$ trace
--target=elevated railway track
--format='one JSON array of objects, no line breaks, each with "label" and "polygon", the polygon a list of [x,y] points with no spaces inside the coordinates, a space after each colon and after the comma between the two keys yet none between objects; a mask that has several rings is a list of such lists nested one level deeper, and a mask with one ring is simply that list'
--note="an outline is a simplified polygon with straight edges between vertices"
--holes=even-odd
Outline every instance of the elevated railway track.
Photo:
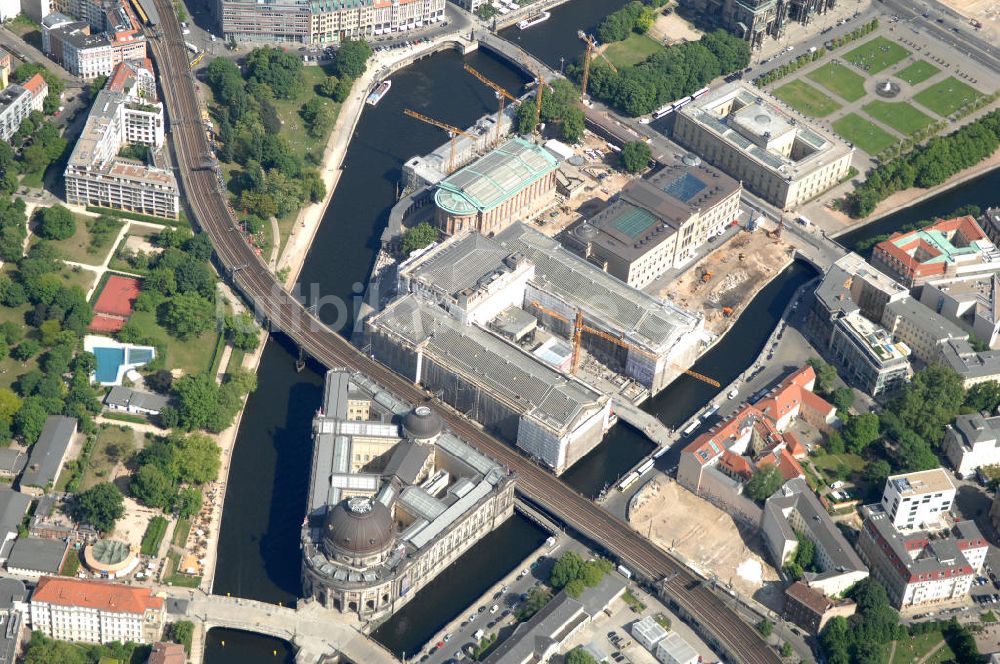
[{"label": "elevated railway track", "polygon": [[[400,396],[416,403],[430,398],[425,391],[359,352],[349,341],[326,326],[299,302],[284,290],[240,232],[211,157],[185,44],[170,0],[154,0],[160,19],[157,37],[150,42],[169,119],[170,136],[180,179],[192,218],[210,238],[226,278],[274,328],[289,336],[304,351],[326,367],[345,367],[369,376]],[[729,660],[755,664],[777,664],[781,659],[732,608],[697,576],[624,523],[464,417],[443,407],[440,414],[453,431],[517,473],[519,492],[581,535],[601,546],[624,565],[647,580],[659,584],[708,641]]]}]

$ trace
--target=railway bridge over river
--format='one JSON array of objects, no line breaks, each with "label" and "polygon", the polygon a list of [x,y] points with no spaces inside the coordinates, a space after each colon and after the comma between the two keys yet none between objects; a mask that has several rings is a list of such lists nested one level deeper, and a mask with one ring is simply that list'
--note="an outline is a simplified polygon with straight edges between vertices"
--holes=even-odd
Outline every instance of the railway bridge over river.
[{"label": "railway bridge over river", "polygon": [[[289,294],[245,240],[236,223],[221,174],[209,148],[183,37],[171,0],[154,0],[160,20],[157,36],[150,42],[169,122],[171,147],[191,219],[211,238],[220,270],[230,284],[245,297],[258,316],[299,345],[302,350],[326,367],[345,367],[371,377],[401,398],[417,404],[431,397],[424,390],[370,359],[307,310],[303,303]],[[660,585],[673,605],[726,660],[756,664],[777,664],[781,661],[776,652],[762,640],[754,628],[742,620],[725,600],[673,557],[558,479],[457,413],[442,408],[441,418],[455,433],[517,473],[520,494],[631,569],[642,580]],[[281,623],[287,614],[271,609],[273,615],[257,614],[257,605],[239,604],[230,607],[234,621],[238,614],[263,618],[239,618],[242,625]],[[221,610],[215,599],[204,606]],[[334,619],[323,623],[331,631]],[[357,661],[371,662],[363,656]]]}]

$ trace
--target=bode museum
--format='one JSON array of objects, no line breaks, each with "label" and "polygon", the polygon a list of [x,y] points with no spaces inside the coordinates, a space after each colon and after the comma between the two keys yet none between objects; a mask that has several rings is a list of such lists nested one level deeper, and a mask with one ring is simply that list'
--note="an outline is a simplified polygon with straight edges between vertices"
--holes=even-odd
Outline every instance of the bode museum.
[{"label": "bode museum", "polygon": [[444,429],[440,417],[425,405],[414,407],[394,396],[370,379],[339,368],[326,374],[322,406],[313,420],[314,444],[307,514],[301,533],[304,595],[343,613],[353,613],[363,620],[384,618],[398,610],[424,586],[474,544],[513,515],[515,479],[508,469]]}]

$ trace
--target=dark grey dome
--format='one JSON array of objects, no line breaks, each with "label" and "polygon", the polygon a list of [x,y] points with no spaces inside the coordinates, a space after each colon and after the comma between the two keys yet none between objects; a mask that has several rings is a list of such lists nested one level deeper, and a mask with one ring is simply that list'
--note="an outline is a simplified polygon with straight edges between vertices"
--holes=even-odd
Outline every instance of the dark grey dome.
[{"label": "dark grey dome", "polygon": [[598,235],[598,231],[591,224],[584,222],[577,227],[574,232],[580,238],[584,240],[593,240]]},{"label": "dark grey dome", "polygon": [[440,434],[442,430],[442,422],[440,416],[435,413],[430,407],[421,405],[415,408],[404,417],[403,422],[403,432],[406,437],[420,440],[433,438]]},{"label": "dark grey dome", "polygon": [[392,544],[395,532],[395,527],[388,509],[381,503],[366,497],[353,497],[341,502],[328,512],[325,521],[324,543],[329,553],[366,556],[384,551]]}]

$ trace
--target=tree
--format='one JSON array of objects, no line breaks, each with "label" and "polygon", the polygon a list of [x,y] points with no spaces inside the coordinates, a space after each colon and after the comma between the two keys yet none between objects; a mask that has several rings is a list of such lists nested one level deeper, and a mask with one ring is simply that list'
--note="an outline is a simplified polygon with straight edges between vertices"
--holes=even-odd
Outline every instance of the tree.
[{"label": "tree", "polygon": [[[302,84],[302,61],[297,55],[279,49],[268,47],[254,48],[246,57],[247,77],[248,82],[267,86],[277,99],[289,99],[298,94]],[[259,96],[261,88],[258,87],[257,91]]]},{"label": "tree", "polygon": [[202,502],[202,495],[200,490],[192,487],[189,487],[181,490],[178,494],[174,505],[179,517],[184,518],[191,518],[199,512]]},{"label": "tree", "polygon": [[985,381],[987,382],[977,383],[968,389],[965,396],[964,405],[968,408],[977,411],[995,412],[1000,403],[1000,384],[996,381]]},{"label": "tree", "polygon": [[862,455],[866,448],[879,437],[879,417],[872,413],[864,413],[855,417],[851,417],[841,432],[848,450],[854,454]]},{"label": "tree", "polygon": [[914,472],[931,469],[940,465],[939,461],[928,443],[912,431],[906,430],[897,440],[894,457],[896,470],[903,472]]},{"label": "tree", "polygon": [[317,85],[317,92],[322,95],[332,99],[335,95],[339,81],[338,77],[332,75],[327,77]]},{"label": "tree", "polygon": [[815,392],[821,395],[825,395],[830,393],[834,390],[834,386],[837,378],[837,373],[835,368],[821,359],[814,357],[807,359],[807,364],[813,368],[816,375]]},{"label": "tree", "polygon": [[314,97],[301,106],[300,114],[305,124],[307,131],[312,138],[322,138],[332,126],[334,121],[335,116],[332,108],[329,102],[324,100],[319,97]]},{"label": "tree", "polygon": [[840,433],[836,431],[831,431],[827,437],[827,451],[831,454],[837,455],[845,453],[846,448],[844,440]]},{"label": "tree", "polygon": [[778,468],[774,465],[769,465],[757,469],[746,483],[744,487],[748,496],[757,501],[764,501],[778,490],[783,482],[783,478]]},{"label": "tree", "polygon": [[565,655],[564,660],[565,664],[598,664],[597,660],[588,653],[582,646],[578,646]]},{"label": "tree", "polygon": [[535,130],[536,116],[536,108],[535,104],[526,102],[519,105],[515,113],[514,122],[517,133],[523,135],[530,134]]},{"label": "tree", "polygon": [[73,236],[76,231],[76,224],[73,214],[66,208],[60,205],[40,209],[35,212],[36,230],[37,234],[45,239],[58,240],[63,240]]},{"label": "tree", "polygon": [[364,73],[367,67],[367,61],[372,55],[372,49],[365,40],[343,40],[336,54],[333,65],[334,73],[342,78],[356,79]]},{"label": "tree", "polygon": [[424,247],[438,240],[438,231],[426,221],[404,231],[401,241],[401,251],[404,256],[408,256],[411,252]]},{"label": "tree", "polygon": [[182,483],[202,484],[216,479],[219,471],[221,450],[214,440],[202,434],[195,433],[186,436],[179,434],[175,434],[169,439],[176,449],[177,467],[177,479]]},{"label": "tree", "polygon": [[774,624],[769,620],[765,618],[758,622],[756,626],[757,630],[763,637],[768,638],[773,632]]},{"label": "tree", "polygon": [[852,406],[855,400],[855,393],[851,388],[845,387],[839,387],[834,390],[830,396],[832,402],[842,416],[846,416],[850,407]]},{"label": "tree", "polygon": [[850,656],[849,652],[852,641],[851,633],[847,619],[842,616],[835,616],[826,625],[820,635],[821,648],[829,664],[850,664]]},{"label": "tree", "polygon": [[88,660],[84,651],[77,644],[68,642],[49,639],[40,631],[34,631],[31,636],[31,640],[25,651],[23,664],[51,664],[56,661],[62,664],[88,664]]},{"label": "tree", "polygon": [[585,127],[583,110],[577,107],[572,107],[567,109],[563,116],[561,130],[563,139],[569,143],[575,143],[581,140],[584,134]]},{"label": "tree", "polygon": [[172,506],[176,492],[171,478],[152,462],[141,466],[131,479],[129,483],[129,491],[138,501],[150,507],[167,510]]},{"label": "tree", "polygon": [[339,103],[344,102],[350,95],[354,82],[354,78],[347,76],[342,76],[339,81],[332,96],[333,100]]},{"label": "tree", "polygon": [[553,565],[550,575],[550,584],[553,588],[560,589],[567,585],[571,581],[578,579],[581,575],[584,564],[583,559],[576,553],[571,551],[563,554]]},{"label": "tree", "polygon": [[176,336],[180,339],[185,340],[198,336],[213,326],[214,322],[214,307],[212,303],[197,293],[183,293],[176,296],[167,303],[164,318],[165,326]]},{"label": "tree", "polygon": [[48,415],[48,411],[41,397],[31,396],[24,399],[20,407],[12,418],[13,429],[16,434],[20,435],[26,444],[31,445],[36,442],[43,428]]},{"label": "tree", "polygon": [[0,419],[11,421],[15,414],[20,408],[22,401],[9,387],[0,387]]},{"label": "tree", "polygon": [[779,652],[782,657],[786,658],[790,657],[793,653],[793,648],[790,643],[786,641],[782,645]]},{"label": "tree", "polygon": [[245,311],[236,315],[228,315],[224,318],[223,327],[227,339],[237,350],[250,351],[256,348],[260,340],[260,328],[251,313]]},{"label": "tree", "polygon": [[185,620],[169,623],[166,636],[171,642],[182,644],[188,654],[190,654],[194,627],[193,622]]},{"label": "tree", "polygon": [[924,440],[937,442],[942,440],[945,426],[957,416],[964,401],[965,395],[962,378],[953,370],[939,365],[931,365],[915,374],[910,384],[906,386],[903,395],[889,405],[889,409],[897,415],[904,426],[913,431]]},{"label": "tree", "polygon": [[621,157],[623,168],[630,173],[639,173],[647,168],[652,155],[649,145],[642,141],[633,141],[628,143],[622,148]]},{"label": "tree", "polygon": [[529,593],[527,598],[518,610],[517,615],[518,620],[522,622],[529,619],[550,601],[552,597],[550,594],[541,588],[535,587]]},{"label": "tree", "polygon": [[564,592],[571,597],[578,599],[585,589],[586,587],[582,580],[577,577],[566,584],[563,588]]},{"label": "tree", "polygon": [[863,473],[863,477],[874,486],[881,487],[892,472],[892,468],[888,462],[882,459],[878,459],[868,464]]},{"label": "tree", "polygon": [[102,533],[110,533],[114,528],[116,521],[124,515],[124,499],[117,486],[109,482],[105,482],[96,485],[78,495],[73,511],[73,518],[79,523],[91,525]]},{"label": "tree", "polygon": [[25,339],[11,351],[11,356],[20,361],[25,361],[38,354],[41,348],[40,344],[36,341],[32,339]]}]

